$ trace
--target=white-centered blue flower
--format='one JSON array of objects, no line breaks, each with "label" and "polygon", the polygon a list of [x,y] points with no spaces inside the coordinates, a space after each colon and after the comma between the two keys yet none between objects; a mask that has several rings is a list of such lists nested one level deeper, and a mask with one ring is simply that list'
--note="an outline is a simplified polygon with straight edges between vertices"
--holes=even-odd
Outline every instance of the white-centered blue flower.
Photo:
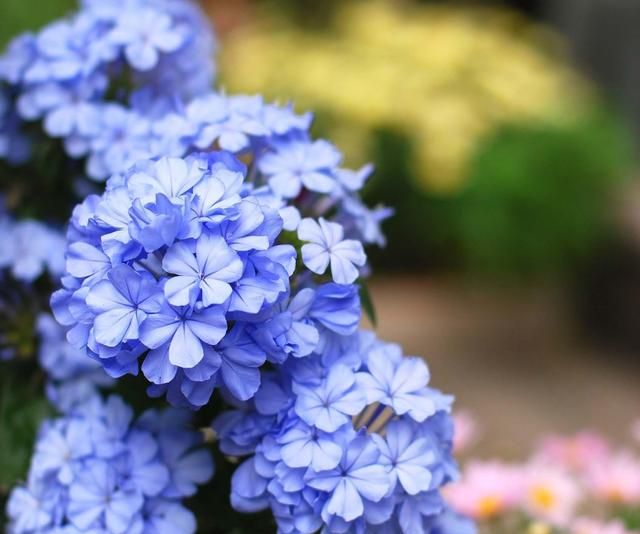
[{"label": "white-centered blue flower", "polygon": [[353,521],[364,514],[364,499],[374,503],[379,502],[389,492],[389,479],[386,469],[378,463],[380,452],[373,442],[363,435],[357,438],[350,443],[338,467],[331,470],[308,474],[307,482],[311,487],[330,493],[322,511],[323,520],[329,521],[332,516],[337,516],[347,521]]},{"label": "white-centered blue flower", "polygon": [[304,264],[313,272],[317,274],[324,274],[330,264],[333,280],[339,284],[351,284],[359,277],[358,267],[364,266],[366,262],[366,256],[361,242],[356,240],[344,239],[344,230],[340,224],[327,221],[321,217],[318,221],[307,217],[301,221],[298,227],[298,237],[305,242],[301,250]]},{"label": "white-centered blue flower", "polygon": [[268,177],[269,185],[276,195],[286,198],[294,198],[298,196],[304,187],[309,191],[321,193],[331,193],[336,186],[336,180],[334,174],[342,158],[340,152],[331,144],[322,140],[313,142],[305,141],[296,141],[277,145],[274,151],[267,153],[259,162],[259,170]]},{"label": "white-centered blue flower", "polygon": [[398,482],[407,494],[412,495],[431,489],[432,475],[430,469],[436,462],[436,457],[428,440],[415,434],[415,428],[411,421],[396,420],[389,423],[386,428],[385,436],[371,435],[381,451],[380,463],[386,467],[391,476],[391,481],[393,489]]},{"label": "white-centered blue flower", "polygon": [[168,250],[163,259],[163,268],[169,273],[176,275],[168,280],[164,288],[164,292],[169,302],[174,305],[179,306],[194,304],[200,295],[205,307],[226,302],[233,292],[230,283],[239,280],[242,276],[244,269],[243,263],[236,252],[230,247],[222,236],[204,233],[197,239],[194,248],[183,242],[176,243]]},{"label": "white-centered blue flower", "polygon": [[87,305],[97,314],[94,324],[94,336],[98,342],[108,347],[114,347],[124,341],[138,338],[140,326],[148,314],[159,313],[163,300],[155,282],[147,273],[138,273],[128,266],[122,265],[110,270],[107,279],[102,280],[92,287],[87,297]]},{"label": "white-centered blue flower", "polygon": [[428,367],[422,359],[414,357],[399,357],[391,352],[385,346],[371,351],[367,359],[367,371],[358,373],[357,380],[362,390],[366,392],[368,405],[378,402],[392,408],[397,415],[409,414],[413,419],[419,422],[423,421],[437,411],[436,403],[430,395],[425,395],[425,391],[430,378]]},{"label": "white-centered blue flower", "polygon": [[153,9],[142,9],[124,13],[113,30],[109,34],[108,39],[115,44],[123,46],[127,60],[136,68],[142,71],[148,71],[156,66],[162,53],[168,53],[173,52],[180,48],[187,38],[186,28],[174,25],[170,16]]},{"label": "white-centered blue flower", "polygon": [[227,327],[223,309],[217,306],[196,310],[188,308],[178,308],[166,305],[157,313],[152,315],[144,322],[140,331],[140,339],[148,348],[168,356],[168,360],[175,366],[185,368],[191,368],[197,365],[204,357],[204,350],[203,343],[215,345],[224,337]]},{"label": "white-centered blue flower", "polygon": [[336,365],[329,372],[326,378],[317,386],[297,385],[295,389],[297,396],[295,408],[297,414],[310,425],[327,432],[334,432],[341,426],[350,421],[351,417],[361,412],[365,405],[365,399],[361,391],[355,387],[355,375],[348,367],[341,365]]}]

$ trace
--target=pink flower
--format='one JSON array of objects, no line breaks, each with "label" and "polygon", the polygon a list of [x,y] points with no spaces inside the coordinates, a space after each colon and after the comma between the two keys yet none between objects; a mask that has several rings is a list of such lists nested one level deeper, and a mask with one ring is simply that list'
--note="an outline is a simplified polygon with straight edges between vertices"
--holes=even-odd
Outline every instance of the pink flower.
[{"label": "pink flower", "polygon": [[575,521],[572,526],[570,532],[572,534],[633,534],[632,532],[627,530],[621,522],[616,521],[605,523],[595,520],[584,518],[580,518]]},{"label": "pink flower", "polygon": [[557,526],[566,526],[573,519],[575,510],[581,498],[581,492],[577,481],[563,468],[546,464],[533,463],[523,468],[522,477],[524,481],[523,502],[523,508],[535,518]]},{"label": "pink flower", "polygon": [[509,465],[497,462],[471,462],[465,469],[461,480],[445,489],[445,497],[455,510],[474,519],[489,519],[497,517],[513,509],[519,501],[521,492],[516,470]]},{"label": "pink flower", "polygon": [[591,494],[598,499],[609,502],[635,505],[640,504],[640,460],[628,452],[624,451],[616,455],[595,463],[587,470],[586,483]]},{"label": "pink flower", "polygon": [[607,458],[610,453],[610,447],[608,443],[604,438],[597,434],[589,432],[582,432],[572,437],[556,436],[551,436],[543,440],[536,455],[537,460],[558,465],[570,470],[578,471],[582,471],[594,463]]},{"label": "pink flower", "polygon": [[478,428],[477,423],[473,416],[468,411],[460,411],[454,414],[454,426],[455,430],[454,437],[454,452],[457,454],[469,448],[476,440],[478,436]]}]

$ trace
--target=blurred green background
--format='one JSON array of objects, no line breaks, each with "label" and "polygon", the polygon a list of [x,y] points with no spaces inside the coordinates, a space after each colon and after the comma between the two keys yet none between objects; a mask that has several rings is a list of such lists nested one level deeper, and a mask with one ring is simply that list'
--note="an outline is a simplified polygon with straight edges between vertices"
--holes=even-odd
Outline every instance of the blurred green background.
[{"label": "blurred green background", "polygon": [[78,4],[73,0],[2,0],[2,5],[0,9],[0,45],[4,46],[12,37],[24,31],[35,30],[51,20],[64,14]]}]

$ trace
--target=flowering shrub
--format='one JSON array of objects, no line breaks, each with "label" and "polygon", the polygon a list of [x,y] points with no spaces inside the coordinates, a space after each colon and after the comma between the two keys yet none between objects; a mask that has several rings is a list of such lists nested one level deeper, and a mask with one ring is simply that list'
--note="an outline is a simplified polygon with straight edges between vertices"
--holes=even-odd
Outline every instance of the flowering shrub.
[{"label": "flowering shrub", "polygon": [[[0,131],[4,158],[17,169],[28,169],[29,179],[67,193],[58,211],[68,221],[65,247],[55,232],[35,252],[22,258],[8,248],[0,265],[32,281],[48,266],[58,287],[50,299],[54,319],[39,308],[31,316],[40,339],[39,362],[46,375],[46,396],[63,415],[41,427],[26,484],[14,488],[8,500],[9,531],[14,534],[102,532],[119,533],[183,533],[202,532],[245,532],[245,514],[268,510],[258,521],[282,533],[401,532],[405,534],[459,534],[475,532],[472,523],[453,513],[441,497],[441,488],[457,477],[449,397],[430,387],[427,363],[359,328],[368,264],[364,246],[385,243],[380,224],[392,214],[388,207],[368,208],[359,193],[373,170],[369,165],[355,171],[343,168],[343,156],[333,144],[310,136],[311,114],[297,115],[291,107],[265,103],[260,96],[229,96],[210,89],[212,37],[193,4],[185,0],[85,0],[79,13],[14,41],[0,61],[3,101]],[[194,494],[212,475],[210,452],[191,450],[205,440],[220,450],[216,483]],[[40,193],[33,197],[35,211],[49,216],[51,202]],[[47,174],[49,150],[59,164],[52,175]],[[173,407],[160,411],[148,408],[162,402],[164,397]],[[113,388],[117,394],[102,401],[103,388]],[[193,512],[183,507],[182,498],[192,497]],[[63,210],[78,197],[72,214]],[[66,247],[63,269],[58,254]],[[135,410],[145,413],[132,423]],[[18,187],[17,196],[30,197]]]},{"label": "flowering shrub", "polygon": [[[470,459],[464,468],[461,480],[448,488],[445,493],[445,498],[455,510],[478,521],[482,532],[500,533],[523,532],[550,534],[633,534],[640,529],[640,454],[634,449],[616,449],[606,439],[595,433],[583,432],[573,436],[552,436],[545,438],[527,461],[521,464]],[[470,419],[466,415],[456,421],[456,428],[470,428]],[[458,452],[468,446],[467,442],[459,444]]]}]

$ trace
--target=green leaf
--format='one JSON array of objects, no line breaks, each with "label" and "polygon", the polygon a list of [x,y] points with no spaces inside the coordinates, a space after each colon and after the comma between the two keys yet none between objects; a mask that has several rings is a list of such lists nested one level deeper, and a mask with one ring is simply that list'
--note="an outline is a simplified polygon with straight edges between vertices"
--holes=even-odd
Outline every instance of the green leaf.
[{"label": "green leaf", "polygon": [[41,422],[53,412],[42,393],[42,385],[41,374],[34,369],[33,365],[23,365],[16,362],[5,362],[0,369],[0,496],[5,496],[12,487],[26,476],[38,428]]},{"label": "green leaf", "polygon": [[359,281],[360,289],[360,293],[361,303],[362,307],[373,326],[377,326],[377,317],[373,301],[369,290],[367,285],[365,281]]}]

